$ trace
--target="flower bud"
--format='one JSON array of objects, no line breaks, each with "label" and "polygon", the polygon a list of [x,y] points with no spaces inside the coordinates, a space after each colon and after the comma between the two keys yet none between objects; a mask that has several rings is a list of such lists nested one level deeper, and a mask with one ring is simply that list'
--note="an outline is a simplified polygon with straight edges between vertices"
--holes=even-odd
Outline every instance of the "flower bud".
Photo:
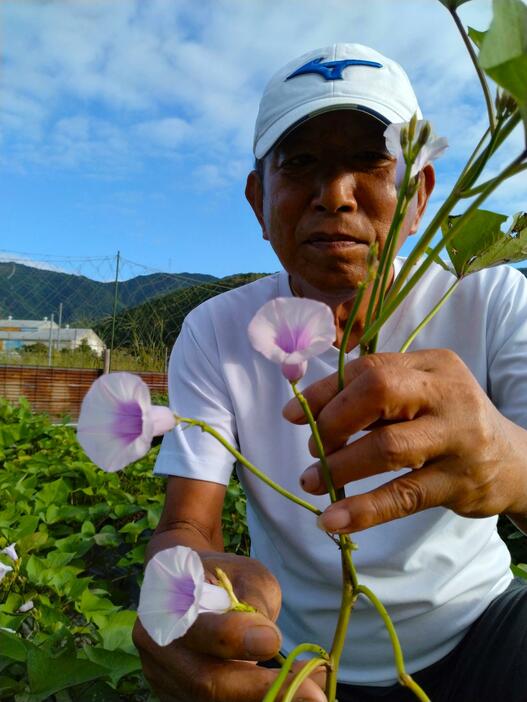
[{"label": "flower bud", "polygon": [[495,104],[498,117],[507,117],[514,113],[518,107],[517,102],[511,94],[505,90],[498,90],[496,95]]},{"label": "flower bud", "polygon": [[411,144],[412,144],[414,139],[417,122],[417,115],[418,114],[414,113],[409,123],[408,128],[408,139],[410,143]]},{"label": "flower bud", "polygon": [[430,137],[431,133],[431,126],[429,122],[425,121],[422,125],[416,144],[418,146],[419,150],[426,145]]},{"label": "flower bud", "polygon": [[403,125],[400,131],[400,140],[401,146],[403,153],[405,152],[408,146],[409,140],[408,126],[409,125],[405,124]]}]

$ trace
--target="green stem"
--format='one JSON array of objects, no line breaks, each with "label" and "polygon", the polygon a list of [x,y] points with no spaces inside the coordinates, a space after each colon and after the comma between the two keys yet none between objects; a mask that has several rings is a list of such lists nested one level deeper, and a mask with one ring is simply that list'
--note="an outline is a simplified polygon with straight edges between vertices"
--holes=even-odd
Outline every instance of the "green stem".
[{"label": "green stem", "polygon": [[[461,198],[469,198],[474,196],[478,194],[484,190],[491,183],[496,179],[494,178],[488,180],[476,187],[463,191],[460,195]],[[524,164],[517,166],[514,172],[511,176],[515,175],[527,169],[527,164]]]},{"label": "green stem", "polygon": [[340,392],[344,387],[344,371],[346,350],[350,334],[358,313],[367,285],[367,283],[360,283],[357,289],[356,297],[351,311],[346,322],[339,351],[338,368],[338,391]]},{"label": "green stem", "polygon": [[[489,157],[501,144],[521,119],[517,111],[503,127],[497,130],[492,136],[491,141],[485,150],[474,163],[470,173],[466,173],[466,167],[461,174],[448,197],[433,218],[420,238],[417,244],[407,258],[397,278],[392,285],[386,300],[392,300],[399,292],[417,261],[429,246],[437,230],[444,219],[459,200],[465,184],[472,185]],[[479,143],[469,160],[473,158],[479,147]],[[366,334],[370,333],[368,326]]]},{"label": "green stem", "polygon": [[[406,164],[405,174],[403,179],[402,186],[399,191],[396,206],[391,224],[381,256],[370,298],[365,321],[366,329],[370,324],[376,307],[378,315],[383,302],[380,295],[378,297],[378,290],[382,280],[385,276],[385,270],[391,268],[391,264],[387,266],[388,254],[392,242],[398,235],[402,220],[400,216],[401,211],[408,187],[411,168],[411,164]],[[361,355],[366,350],[361,348]]]},{"label": "green stem", "polygon": [[[527,152],[525,151],[505,168],[500,175],[491,181],[488,185],[471,204],[462,216],[456,222],[443,239],[434,247],[414,274],[408,281],[402,290],[392,287],[388,301],[382,313],[361,338],[361,343],[366,343],[375,336],[388,318],[415,286],[434,261],[434,257],[438,255],[443,248],[457,233],[460,227],[465,225],[475,213],[478,207],[498,185],[512,175],[517,165],[523,161]],[[426,237],[431,239],[438,224],[442,221],[445,205],[449,205],[450,197],[449,197],[432,221],[419,243],[419,257],[422,247],[422,239]],[[414,250],[407,260],[403,268],[413,259],[409,268],[413,267],[416,259]],[[434,227],[430,237],[426,236],[433,223]],[[425,241],[427,246],[430,241]],[[396,283],[400,281],[398,276]]]},{"label": "green stem", "polygon": [[[358,589],[358,593],[366,596],[373,605],[381,617],[389,635],[392,646],[396,668],[399,680],[401,684],[410,688],[415,693],[418,698],[424,702],[430,702],[428,697],[415,681],[412,680],[405,670],[404,659],[400,643],[397,636],[394,626],[385,607],[376,595],[366,585],[359,585]],[[411,685],[408,683],[411,679]]]},{"label": "green stem", "polygon": [[294,695],[305,679],[309,677],[312,672],[322,665],[326,664],[326,660],[319,658],[315,658],[306,663],[297,673],[282,700],[282,702],[292,702]]},{"label": "green stem", "polygon": [[330,660],[329,654],[321,647],[315,644],[303,643],[294,648],[283,662],[280,672],[261,702],[274,702],[276,696],[279,692],[289,673],[296,658],[302,653],[308,652],[315,653],[317,657],[315,660],[328,664]]},{"label": "green stem", "polygon": [[340,610],[331,649],[331,659],[332,665],[328,672],[325,692],[329,702],[334,702],[338,681],[337,677],[342,653],[344,646],[350,618],[353,608],[358,596],[358,581],[351,555],[353,545],[348,536],[340,535],[339,540],[341,551],[341,555],[343,579]]},{"label": "green stem", "polygon": [[[356,596],[358,581],[351,554],[355,547],[348,535],[339,535],[339,545],[341,552],[343,582],[340,611],[331,651],[331,658],[332,666],[328,672],[327,691],[329,702],[333,702],[336,689],[338,668],[345,640],[350,615]],[[332,503],[345,496],[343,489],[336,491],[334,487],[317,425],[307,401],[301,392],[297,390],[296,384],[291,382],[292,389],[302,408],[310,426],[317,450],[322,468],[323,477]]]},{"label": "green stem", "polygon": [[464,167],[459,176],[452,190],[459,190],[459,186],[477,158],[481,158],[481,154],[479,152],[490,132],[490,127],[487,127]]},{"label": "green stem", "polygon": [[339,499],[332,481],[323,446],[316,422],[306,399],[298,389],[295,382],[291,382],[291,386],[295,395],[301,406],[308,421],[317,450],[322,470],[322,475],[332,503]]},{"label": "green stem", "polygon": [[212,436],[218,441],[243,465],[252,473],[280,494],[298,505],[310,511],[318,516],[323,512],[304,500],[291,493],[268,477],[259,469],[251,463],[218,432],[203,421],[190,418],[176,416],[177,422],[199,427],[202,431]]},{"label": "green stem", "polygon": [[[393,235],[389,241],[388,252],[382,278],[377,307],[376,316],[382,313],[386,291],[396,249],[396,244],[400,228],[404,218],[409,204],[407,199],[405,198],[402,206],[398,214],[398,218],[396,224]],[[377,347],[379,334],[376,334],[371,341],[369,351],[374,354]]]},{"label": "green stem", "polygon": [[496,126],[496,122],[493,103],[487,81],[483,72],[480,66],[475,52],[470,39],[465,30],[455,9],[451,7],[450,11],[456,25],[461,35],[476,71],[482,88],[486,104],[491,131],[494,131]]},{"label": "green stem", "polygon": [[461,278],[455,280],[454,284],[448,289],[438,302],[420,323],[411,333],[400,349],[399,353],[404,353],[408,348],[416,337],[435,315],[453,293],[461,281]]}]

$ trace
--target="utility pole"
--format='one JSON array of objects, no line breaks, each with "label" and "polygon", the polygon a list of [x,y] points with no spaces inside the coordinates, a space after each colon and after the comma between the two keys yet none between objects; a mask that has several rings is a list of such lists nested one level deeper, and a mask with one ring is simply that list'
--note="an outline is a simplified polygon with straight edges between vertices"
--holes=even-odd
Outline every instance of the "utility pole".
[{"label": "utility pole", "polygon": [[52,339],[53,331],[54,313],[51,313],[50,324],[49,334],[48,347],[48,366],[51,367],[52,365]]},{"label": "utility pole", "polygon": [[111,368],[111,357],[113,350],[114,346],[115,326],[117,309],[118,295],[119,270],[120,262],[120,251],[118,251],[116,258],[116,270],[114,288],[114,296],[112,318],[111,340],[110,343],[110,358],[108,366],[108,370],[112,369]]},{"label": "utility pole", "polygon": [[57,347],[57,352],[60,351],[60,337],[62,318],[63,307],[63,303],[61,301],[59,304],[59,314],[58,323],[57,338],[56,349]]}]

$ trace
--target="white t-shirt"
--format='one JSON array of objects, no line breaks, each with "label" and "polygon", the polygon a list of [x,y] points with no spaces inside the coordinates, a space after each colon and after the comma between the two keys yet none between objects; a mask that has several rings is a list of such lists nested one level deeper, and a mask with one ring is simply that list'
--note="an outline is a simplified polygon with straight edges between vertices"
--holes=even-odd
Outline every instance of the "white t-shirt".
[{"label": "white t-shirt", "polygon": [[[174,348],[169,365],[169,392],[172,409],[180,415],[202,419],[214,426],[253,463],[277,482],[323,510],[328,504],[328,496],[309,496],[299,488],[299,476],[313,460],[307,449],[310,428],[294,426],[283,419],[280,411],[293,394],[279,367],[252,349],[245,330],[261,305],[278,296],[291,296],[287,273],[281,272],[210,299],[189,313]],[[495,531],[497,518],[466,519],[445,508],[435,508],[352,535],[359,548],[354,555],[360,581],[372,589],[388,609],[400,638],[408,671],[415,672],[442,658],[460,641],[469,626],[511,581],[509,552]],[[410,351],[425,348],[449,348],[457,352],[502,413],[521,426],[527,427],[527,282],[519,271],[501,266],[469,276],[410,347]],[[279,495],[241,467],[237,470],[248,498],[248,516],[253,556],[265,564],[279,580],[284,596],[279,622],[287,652],[303,641],[330,647],[340,603],[341,570],[338,549],[316,525],[314,515]],[[359,597],[353,612],[339,676],[340,681],[358,684],[387,685],[396,681],[392,650],[383,623],[369,602]],[[228,484],[234,459],[220,444],[197,428],[177,429],[164,437],[155,472]],[[452,275],[435,264],[381,330],[378,351],[398,351],[407,337],[453,282]],[[311,361],[300,388],[336,371],[338,350],[332,348]],[[346,485],[347,495],[368,491],[397,476],[390,472]],[[347,354],[348,361],[358,356],[358,348]],[[396,259],[397,272],[402,260]]]}]

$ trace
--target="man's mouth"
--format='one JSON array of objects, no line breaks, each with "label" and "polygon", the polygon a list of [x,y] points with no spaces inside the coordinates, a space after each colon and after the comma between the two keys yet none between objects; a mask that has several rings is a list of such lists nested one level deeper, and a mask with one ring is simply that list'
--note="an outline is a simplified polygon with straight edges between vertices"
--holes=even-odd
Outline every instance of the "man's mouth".
[{"label": "man's mouth", "polygon": [[338,233],[332,233],[318,232],[311,235],[306,239],[305,243],[318,248],[329,249],[335,249],[346,248],[362,244],[367,246],[367,242],[360,238],[351,234],[336,232]]}]

